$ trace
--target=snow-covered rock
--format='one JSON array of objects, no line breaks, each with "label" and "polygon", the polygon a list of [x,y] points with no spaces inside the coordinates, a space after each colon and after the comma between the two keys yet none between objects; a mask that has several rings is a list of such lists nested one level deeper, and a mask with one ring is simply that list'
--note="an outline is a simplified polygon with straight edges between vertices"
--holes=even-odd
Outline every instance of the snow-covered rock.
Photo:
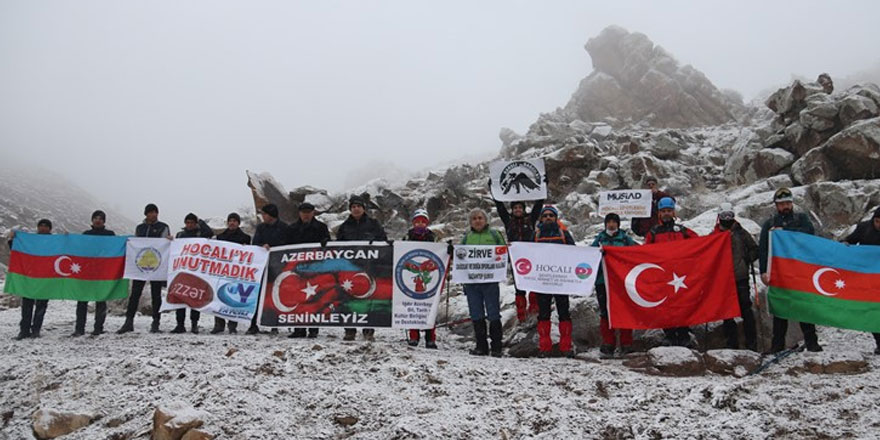
[{"label": "snow-covered rock", "polygon": [[[160,405],[155,410],[153,416],[153,423],[152,440],[181,440],[190,431],[202,427],[209,416],[207,412],[193,408],[191,405],[180,401],[175,401]],[[195,432],[190,438],[203,438],[205,437]]]},{"label": "snow-covered rock", "polygon": [[74,432],[89,425],[95,418],[95,414],[66,411],[47,408],[41,408],[34,413],[32,417],[33,423],[33,433],[36,438],[41,440],[57,438]]},{"label": "snow-covered rock", "polygon": [[721,350],[709,350],[703,356],[706,367],[709,371],[719,374],[741,377],[754,370],[761,364],[761,354],[746,350],[741,350],[719,349]]}]

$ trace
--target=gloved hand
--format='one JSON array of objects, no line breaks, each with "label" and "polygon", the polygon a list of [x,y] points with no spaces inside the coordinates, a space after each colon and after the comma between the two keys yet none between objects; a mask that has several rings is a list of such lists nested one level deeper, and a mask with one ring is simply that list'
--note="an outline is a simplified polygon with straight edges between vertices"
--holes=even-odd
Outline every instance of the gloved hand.
[{"label": "gloved hand", "polygon": [[393,239],[387,239],[386,242],[389,245],[393,245],[394,241]]},{"label": "gloved hand", "polygon": [[324,248],[327,246],[328,241],[327,239],[323,239],[320,243],[321,247]]},{"label": "gloved hand", "polygon": [[448,255],[453,256],[454,254],[454,247],[452,243],[452,240],[448,240],[447,243],[448,243],[447,250]]}]

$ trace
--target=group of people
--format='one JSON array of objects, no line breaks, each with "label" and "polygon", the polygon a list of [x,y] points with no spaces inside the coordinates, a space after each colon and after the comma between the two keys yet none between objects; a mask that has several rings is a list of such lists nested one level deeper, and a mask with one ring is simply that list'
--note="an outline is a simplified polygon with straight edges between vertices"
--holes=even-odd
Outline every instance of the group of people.
[{"label": "group of people", "polygon": [[[737,294],[743,323],[746,349],[757,351],[756,321],[752,309],[749,278],[757,259],[762,280],[768,285],[767,267],[770,230],[779,229],[814,234],[814,228],[808,214],[794,211],[792,191],[781,187],[772,197],[776,212],[763,224],[758,242],[738,223],[731,203],[720,204],[713,233],[730,233]],[[537,199],[529,212],[524,202],[513,202],[508,206],[496,200],[496,209],[505,229],[505,235],[491,227],[489,213],[477,207],[468,214],[469,227],[460,241],[463,245],[505,245],[511,242],[529,242],[575,245],[575,239],[561,219],[558,208]],[[269,203],[260,209],[261,221],[252,238],[241,229],[241,217],[235,213],[229,214],[225,230],[214,236],[214,231],[193,213],[186,215],[182,229],[174,235],[174,239],[200,237],[270,248],[290,244],[325,243],[332,239],[329,228],[316,218],[315,206],[305,201],[298,206],[298,219],[289,225],[280,220],[277,206]],[[521,323],[527,323],[531,315],[537,317],[538,350],[542,356],[550,356],[553,351],[551,316],[554,303],[558,319],[558,352],[564,356],[573,356],[572,325],[568,296],[515,289],[516,316]],[[500,288],[498,283],[463,284],[474,332],[475,347],[470,354],[501,357],[503,333],[500,310]],[[644,238],[644,244],[662,243],[695,238],[698,234],[681,224],[676,214],[676,201],[672,196],[661,191],[656,178],[647,177],[644,186],[652,191],[651,217],[632,219],[632,233]],[[380,222],[368,215],[366,199],[354,195],[349,201],[349,215],[336,232],[337,241],[387,241],[387,235]],[[607,290],[601,268],[595,286],[599,309],[601,338],[600,353],[605,358],[632,351],[633,331],[628,329],[612,329],[608,323]],[[19,339],[39,337],[48,301],[22,298]],[[592,247],[639,245],[621,226],[621,218],[612,212],[604,217],[604,229],[592,240]],[[149,203],[144,210],[144,221],[136,227],[135,236],[173,238],[170,227],[158,219],[158,206]],[[871,220],[859,224],[845,240],[849,244],[880,245],[880,212],[878,208]],[[403,240],[434,242],[436,238],[430,227],[430,217],[425,209],[417,209],[411,217],[411,226]],[[121,334],[134,331],[134,320],[146,281],[132,281],[124,325],[116,331]],[[160,333],[162,292],[165,282],[151,280],[152,323],[149,332]],[[667,345],[692,346],[689,327],[663,329]],[[771,354],[784,350],[787,321],[774,316]],[[91,228],[82,233],[92,235],[116,235],[105,227],[106,214],[99,210],[92,214]],[[85,335],[87,302],[77,302],[73,337]],[[722,324],[728,348],[739,348],[738,325],[731,318]],[[815,325],[801,322],[807,351],[820,351]],[[97,302],[93,335],[102,335],[107,311],[106,302]],[[237,322],[216,318],[211,333],[237,333]],[[290,334],[291,338],[317,338],[319,329],[298,327]],[[178,309],[173,333],[185,333],[186,309]],[[436,330],[424,330],[425,347],[437,349]],[[406,339],[411,346],[419,345],[422,331],[409,329]],[[199,311],[190,310],[190,332],[199,333]],[[51,234],[52,223],[44,218],[37,225],[38,234]],[[346,327],[343,340],[356,340],[357,329]],[[254,317],[246,333],[259,334],[260,330]],[[374,340],[374,329],[362,329],[363,339]],[[876,353],[880,354],[880,334],[874,334],[877,345]],[[12,248],[14,232],[8,240]]]}]

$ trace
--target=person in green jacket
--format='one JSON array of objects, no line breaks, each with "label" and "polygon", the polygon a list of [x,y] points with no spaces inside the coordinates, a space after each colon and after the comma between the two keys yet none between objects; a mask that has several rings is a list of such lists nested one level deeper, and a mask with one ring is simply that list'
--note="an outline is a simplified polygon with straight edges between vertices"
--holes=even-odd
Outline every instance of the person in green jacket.
[{"label": "person in green jacket", "polygon": [[[470,316],[473,324],[476,342],[476,349],[469,351],[473,355],[485,355],[490,354],[494,357],[500,357],[502,353],[502,328],[500,312],[500,294],[499,283],[475,283],[463,284],[463,289],[467,299]],[[491,245],[502,246],[506,244],[502,234],[488,225],[488,216],[484,210],[477,208],[469,213],[470,230],[463,237],[461,244],[466,245]],[[488,334],[491,339],[491,351],[487,339],[487,329],[486,318],[489,319]]]},{"label": "person in green jacket", "polygon": [[[600,348],[600,356],[607,358],[614,355],[616,344],[616,337],[615,333],[619,333],[620,350],[621,354],[630,353],[633,340],[631,329],[612,329],[608,319],[607,296],[603,270],[600,265],[595,286],[600,316],[600,330],[602,341]],[[625,246],[638,245],[620,226],[621,221],[619,215],[615,213],[608,213],[604,220],[605,229],[599,233],[592,243],[592,247]]]}]

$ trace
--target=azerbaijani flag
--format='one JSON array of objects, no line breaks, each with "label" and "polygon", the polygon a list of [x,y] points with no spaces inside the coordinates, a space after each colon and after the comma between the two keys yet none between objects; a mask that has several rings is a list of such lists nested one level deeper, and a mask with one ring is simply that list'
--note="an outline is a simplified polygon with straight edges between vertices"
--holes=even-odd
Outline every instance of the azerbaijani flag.
[{"label": "azerbaijani flag", "polygon": [[124,298],[128,296],[128,282],[122,279],[125,263],[126,236],[54,235],[18,232],[14,237],[4,292],[33,299],[65,299],[81,301],[102,301]]},{"label": "azerbaijani flag", "polygon": [[872,332],[880,332],[880,246],[850,246],[823,238],[797,232],[777,230],[771,232],[770,261],[770,285],[768,296],[771,313],[778,317],[822,325]]}]

